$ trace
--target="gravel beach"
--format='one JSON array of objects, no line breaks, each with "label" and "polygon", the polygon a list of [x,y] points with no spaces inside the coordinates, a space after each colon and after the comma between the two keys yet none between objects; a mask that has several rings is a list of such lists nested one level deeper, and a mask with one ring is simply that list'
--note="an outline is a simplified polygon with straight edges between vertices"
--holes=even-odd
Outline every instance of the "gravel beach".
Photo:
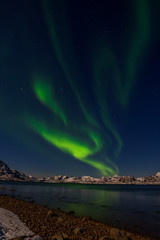
[{"label": "gravel beach", "polygon": [[[81,218],[74,216],[74,212],[70,212],[66,213],[58,209],[50,209],[44,206],[30,202],[19,200],[9,196],[0,196],[0,207],[8,210],[12,212],[17,215],[22,222],[26,224],[26,225],[35,235],[39,235],[41,237],[45,240],[61,240],[65,239],[71,240],[69,239],[80,240],[152,240],[150,239],[156,240],[160,240],[160,238],[151,238],[147,236],[142,236],[135,233],[132,233],[122,229],[118,229],[113,227],[111,227],[106,224],[95,221],[86,216]],[[19,238],[11,238],[14,239],[28,239],[24,237]],[[1,215],[1,220],[3,217]]]}]

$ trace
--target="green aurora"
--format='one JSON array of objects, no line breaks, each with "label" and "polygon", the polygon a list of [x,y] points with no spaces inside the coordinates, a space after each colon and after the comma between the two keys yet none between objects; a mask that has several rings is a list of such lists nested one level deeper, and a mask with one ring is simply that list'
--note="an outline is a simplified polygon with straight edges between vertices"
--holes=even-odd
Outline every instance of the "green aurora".
[{"label": "green aurora", "polygon": [[[127,51],[126,61],[124,65],[126,77],[122,79],[119,63],[114,53],[113,49],[106,44],[103,44],[94,51],[92,62],[92,84],[91,88],[95,101],[92,106],[86,103],[83,89],[86,87],[82,84],[80,84],[83,77],[75,57],[72,47],[72,42],[71,33],[67,17],[67,6],[63,5],[63,16],[61,20],[65,27],[67,33],[65,46],[73,57],[72,62],[76,63],[77,67],[73,69],[70,66],[71,59],[67,59],[61,37],[57,30],[57,22],[52,9],[49,1],[42,0],[42,6],[44,13],[44,18],[54,53],[56,56],[65,78],[71,88],[78,111],[82,117],[79,120],[77,116],[70,117],[65,104],[60,98],[56,92],[58,79],[54,79],[39,75],[33,76],[33,87],[34,93],[38,101],[53,114],[53,123],[52,127],[41,115],[41,119],[30,114],[28,115],[27,120],[29,127],[46,141],[53,145],[61,151],[70,155],[75,159],[83,162],[100,171],[100,174],[108,176],[120,173],[118,168],[112,160],[116,160],[120,153],[123,145],[122,140],[112,116],[113,109],[109,106],[112,100],[118,108],[124,110],[129,104],[129,97],[134,86],[137,74],[137,70],[140,62],[140,59],[149,40],[150,26],[148,1],[144,0],[140,1],[138,0],[134,1],[135,7],[133,15],[136,21],[135,31],[132,37],[131,47]],[[98,117],[93,110],[95,105],[98,106]],[[100,127],[100,120],[104,124],[105,130]],[[110,100],[110,92],[113,93]]]}]

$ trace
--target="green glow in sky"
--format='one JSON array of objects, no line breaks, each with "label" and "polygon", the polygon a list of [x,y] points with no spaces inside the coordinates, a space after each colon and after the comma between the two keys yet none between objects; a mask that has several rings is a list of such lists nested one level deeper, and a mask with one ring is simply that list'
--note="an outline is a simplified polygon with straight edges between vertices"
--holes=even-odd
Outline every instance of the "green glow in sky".
[{"label": "green glow in sky", "polygon": [[63,121],[65,125],[67,124],[66,117],[63,111],[60,106],[56,100],[54,96],[52,87],[47,80],[48,79],[43,79],[39,77],[40,78],[36,77],[38,78],[34,79],[34,90],[37,97],[41,102],[49,108]]},{"label": "green glow in sky", "polygon": [[[114,115],[118,108],[124,111],[122,108],[128,106],[129,98],[136,79],[137,70],[141,56],[148,41],[150,27],[149,26],[149,17],[147,0],[135,1],[135,8],[134,15],[136,22],[135,31],[133,34],[130,48],[127,51],[127,55],[124,64],[125,64],[123,77],[118,60],[114,51],[104,40],[104,44],[98,44],[97,48],[93,51],[91,63],[92,67],[92,80],[90,88],[92,89],[95,102],[91,105],[93,103],[88,103],[84,95],[86,84],[81,80],[86,78],[84,78],[76,59],[72,44],[72,40],[67,13],[67,8],[65,4],[63,7],[63,15],[57,22],[56,15],[52,13],[56,10],[51,8],[49,1],[42,0],[42,6],[44,13],[44,19],[52,47],[58,63],[63,73],[65,81],[67,82],[78,104],[76,110],[80,115],[80,119],[75,118],[77,114],[71,113],[72,117],[69,119],[69,112],[65,104],[57,98],[54,91],[56,87],[57,79],[48,79],[45,77],[37,77],[33,78],[33,86],[34,92],[39,101],[44,105],[52,112],[54,116],[58,117],[59,121],[63,122],[63,126],[60,127],[54,123],[52,128],[46,121],[32,117],[28,117],[28,122],[31,128],[45,140],[60,150],[72,156],[73,158],[88,164],[98,170],[103,175],[107,176],[119,173],[118,167],[110,160],[118,158],[123,145]],[[61,37],[61,26],[65,26],[64,31],[67,34],[63,45]],[[104,128],[100,127],[103,123]],[[96,105],[96,111],[93,110]]]},{"label": "green glow in sky", "polygon": [[93,132],[90,131],[91,141],[92,139],[95,144],[93,147],[90,140],[90,144],[88,143],[89,141],[80,140],[79,138],[60,130],[55,129],[55,130],[51,129],[43,122],[36,119],[32,117],[29,117],[28,120],[29,124],[32,128],[35,131],[42,137],[47,141],[55,146],[62,151],[67,153],[69,154],[78,160],[90,165],[98,170],[105,176],[116,174],[117,174],[117,169],[109,167],[104,163],[102,163],[96,160],[91,160],[87,158],[90,157],[96,153],[101,149],[102,145],[100,145],[101,141],[98,135]]}]

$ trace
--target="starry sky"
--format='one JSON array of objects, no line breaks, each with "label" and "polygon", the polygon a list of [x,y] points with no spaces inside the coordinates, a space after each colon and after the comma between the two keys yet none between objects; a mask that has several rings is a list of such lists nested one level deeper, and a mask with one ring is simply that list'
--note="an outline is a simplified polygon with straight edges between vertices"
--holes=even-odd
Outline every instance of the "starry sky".
[{"label": "starry sky", "polygon": [[8,164],[11,168],[16,169],[35,176],[50,176],[62,174],[70,176],[81,176],[86,175],[95,176],[128,175],[141,176],[150,175],[160,171],[160,49],[160,37],[159,17],[160,1],[142,0],[87,0],[33,0],[1,0],[0,5],[0,109],[1,114],[0,123],[0,159]]}]

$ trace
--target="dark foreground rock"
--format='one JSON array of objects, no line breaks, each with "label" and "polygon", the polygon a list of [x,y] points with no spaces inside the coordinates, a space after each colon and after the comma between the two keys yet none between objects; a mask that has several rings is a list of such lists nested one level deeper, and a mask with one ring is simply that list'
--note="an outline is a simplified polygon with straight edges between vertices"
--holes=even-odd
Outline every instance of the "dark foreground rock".
[{"label": "dark foreground rock", "polygon": [[18,215],[21,220],[37,235],[41,236],[45,240],[106,240],[152,240],[150,239],[160,240],[160,238],[150,238],[146,236],[142,236],[137,234],[111,227],[106,224],[94,221],[87,217],[79,218],[71,214],[63,212],[64,211],[50,209],[46,207],[33,203],[20,200],[7,196],[0,196],[0,206],[13,212]]}]

